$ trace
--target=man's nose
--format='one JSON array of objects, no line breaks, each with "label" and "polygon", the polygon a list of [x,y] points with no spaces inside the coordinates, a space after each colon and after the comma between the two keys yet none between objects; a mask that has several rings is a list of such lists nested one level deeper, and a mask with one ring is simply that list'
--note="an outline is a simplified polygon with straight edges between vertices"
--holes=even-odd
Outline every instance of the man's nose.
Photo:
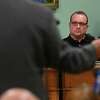
[{"label": "man's nose", "polygon": [[77,27],[80,28],[80,24],[78,22]]}]

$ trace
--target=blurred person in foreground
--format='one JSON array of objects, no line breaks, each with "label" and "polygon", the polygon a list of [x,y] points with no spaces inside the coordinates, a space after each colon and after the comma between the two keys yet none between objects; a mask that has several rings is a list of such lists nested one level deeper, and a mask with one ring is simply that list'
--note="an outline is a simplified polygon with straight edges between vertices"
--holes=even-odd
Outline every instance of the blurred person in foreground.
[{"label": "blurred person in foreground", "polygon": [[42,79],[43,68],[46,66],[48,67],[52,67],[58,70],[62,68],[63,71],[71,73],[80,73],[80,72],[94,68],[95,60],[96,62],[96,57],[100,57],[100,45],[100,40],[93,41],[93,43],[82,48],[75,48],[71,47],[66,43],[62,43],[62,40],[61,40],[56,27],[56,22],[51,10],[48,9],[39,4],[36,4],[31,1],[33,0],[0,0],[0,94],[7,90],[7,89],[16,87],[28,89],[42,100],[48,100],[48,95],[46,89],[44,89]]},{"label": "blurred person in foreground", "polygon": [[94,37],[88,33],[87,34],[88,28],[88,23],[89,23],[87,14],[83,11],[76,11],[72,13],[70,17],[69,28],[69,32],[70,30],[69,35],[69,36],[63,39],[63,40],[67,42],[71,45],[75,47],[82,47],[82,46],[90,43],[96,38]]},{"label": "blurred person in foreground", "polygon": [[41,100],[37,97],[32,93],[26,89],[20,88],[13,88],[9,89],[2,94],[0,100]]}]

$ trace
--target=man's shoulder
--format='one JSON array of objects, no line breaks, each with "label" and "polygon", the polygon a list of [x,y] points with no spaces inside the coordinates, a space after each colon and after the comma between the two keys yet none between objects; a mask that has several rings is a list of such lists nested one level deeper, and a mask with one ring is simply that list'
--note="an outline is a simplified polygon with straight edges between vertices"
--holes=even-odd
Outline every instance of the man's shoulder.
[{"label": "man's shoulder", "polygon": [[95,37],[89,33],[87,34],[86,35],[87,38],[95,39]]},{"label": "man's shoulder", "polygon": [[67,41],[71,39],[70,35],[64,38],[63,37],[63,41]]}]

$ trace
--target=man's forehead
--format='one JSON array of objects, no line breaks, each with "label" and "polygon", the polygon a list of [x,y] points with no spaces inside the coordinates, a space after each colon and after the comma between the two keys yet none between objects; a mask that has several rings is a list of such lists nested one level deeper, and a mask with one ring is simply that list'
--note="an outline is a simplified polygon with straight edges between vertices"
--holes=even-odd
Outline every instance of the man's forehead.
[{"label": "man's forehead", "polygon": [[76,20],[85,21],[87,20],[86,16],[82,14],[75,14],[72,16],[72,20]]}]

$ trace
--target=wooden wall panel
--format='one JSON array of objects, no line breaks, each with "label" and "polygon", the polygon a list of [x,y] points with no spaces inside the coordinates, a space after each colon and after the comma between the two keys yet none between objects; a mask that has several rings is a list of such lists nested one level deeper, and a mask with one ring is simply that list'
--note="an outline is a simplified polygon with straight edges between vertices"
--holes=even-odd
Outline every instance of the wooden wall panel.
[{"label": "wooden wall panel", "polygon": [[44,79],[44,84],[47,88],[48,90],[49,100],[59,100],[59,94],[58,81],[58,74],[56,70],[52,68],[45,68],[44,70],[43,81]]},{"label": "wooden wall panel", "polygon": [[[45,68],[44,70],[43,81],[44,79],[43,83],[44,81],[44,87],[45,85],[48,89],[49,100],[59,100],[59,90],[63,91],[64,92],[60,94],[63,94],[63,100],[80,100],[82,99],[77,99],[77,97],[72,96],[73,94],[73,90],[75,90],[75,89],[83,84],[87,84],[88,86],[92,88],[94,84],[95,80],[95,72],[97,69],[98,71],[98,67],[100,70],[100,62],[98,65],[97,63],[95,67],[96,69],[96,70],[95,69],[78,74],[72,74],[62,73],[62,78],[60,78],[62,82],[62,88],[59,89],[58,86],[59,82],[58,73],[55,69],[49,68]],[[100,95],[98,98],[97,100],[100,100]],[[74,99],[71,98],[75,97],[74,98]]]},{"label": "wooden wall panel", "polygon": [[87,84],[88,85],[91,87],[93,86],[95,81],[94,72],[95,71],[91,70],[83,73],[77,74],[65,74],[63,73],[62,77],[63,91],[63,100],[70,100],[68,99],[69,97],[70,95],[71,97],[71,91],[77,87],[83,84]]}]

